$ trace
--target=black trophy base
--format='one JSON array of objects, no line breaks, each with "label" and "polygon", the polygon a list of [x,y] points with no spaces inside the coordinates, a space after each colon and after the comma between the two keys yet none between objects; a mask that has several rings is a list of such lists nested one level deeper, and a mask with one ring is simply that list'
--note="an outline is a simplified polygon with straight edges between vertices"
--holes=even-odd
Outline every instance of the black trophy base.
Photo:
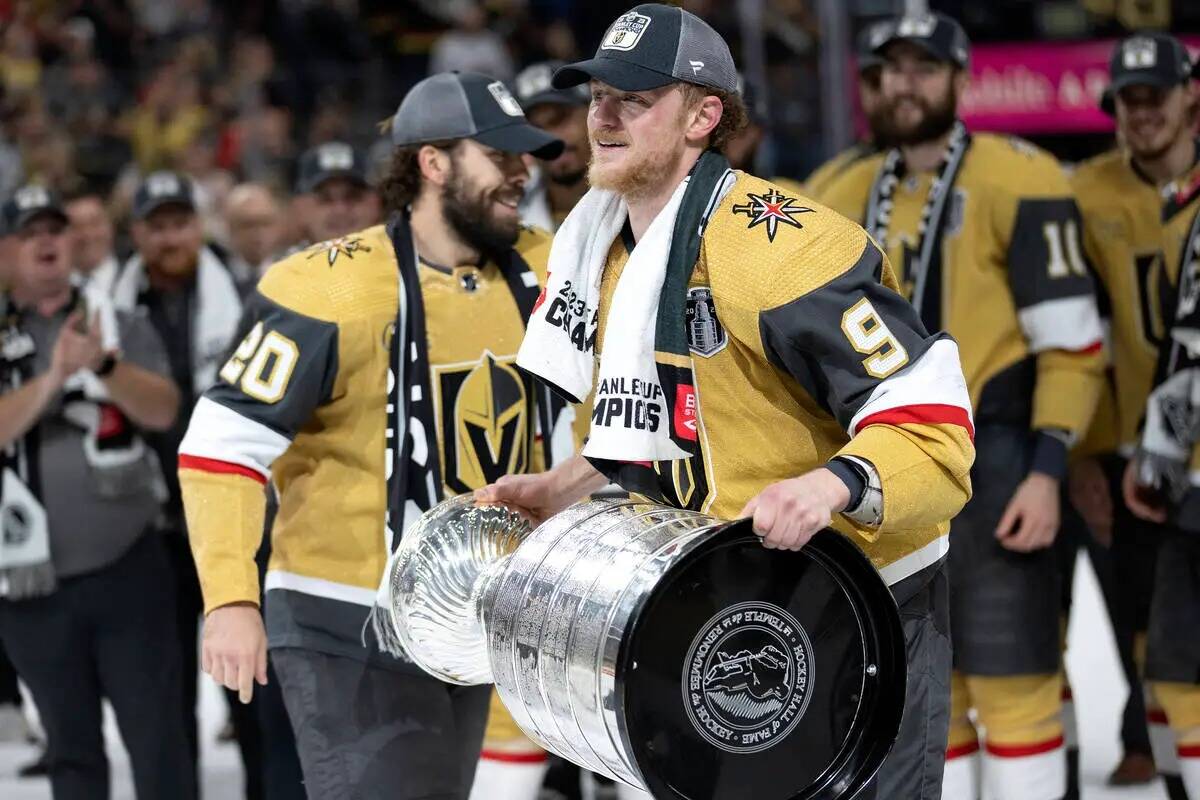
[{"label": "black trophy base", "polygon": [[849,800],[865,787],[882,764],[899,730],[906,685],[905,644],[893,596],[861,550],[833,530],[820,533],[800,552],[767,550],[742,521],[732,523],[681,560],[647,597],[623,642],[618,665],[618,696],[627,743],[655,800]]}]

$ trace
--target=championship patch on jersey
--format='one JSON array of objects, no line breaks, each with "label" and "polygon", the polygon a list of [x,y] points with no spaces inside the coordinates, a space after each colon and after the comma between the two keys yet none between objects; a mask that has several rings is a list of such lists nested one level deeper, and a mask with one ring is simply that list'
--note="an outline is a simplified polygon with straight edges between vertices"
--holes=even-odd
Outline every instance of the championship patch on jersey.
[{"label": "championship patch on jersey", "polygon": [[779,223],[799,229],[804,227],[794,216],[804,213],[812,213],[814,209],[797,204],[797,199],[783,195],[778,189],[772,187],[766,194],[747,193],[747,203],[736,204],[731,208],[732,213],[747,216],[750,220],[747,226],[749,230],[764,224],[769,242],[774,242]]},{"label": "championship patch on jersey", "polygon": [[306,252],[306,260],[310,260],[318,255],[325,254],[328,260],[328,264],[331,268],[342,254],[348,259],[352,260],[357,252],[370,252],[371,248],[365,245],[360,237],[339,237],[339,238],[319,243],[310,247]]},{"label": "championship patch on jersey", "polygon": [[451,365],[433,367],[433,383],[444,442],[444,478],[446,485],[458,492],[468,492],[494,482],[506,474],[517,474],[526,472],[530,426],[529,407],[525,384],[514,366],[515,359],[498,359],[486,350],[478,361]]},{"label": "championship patch on jersey", "polygon": [[651,22],[650,17],[630,11],[617,19],[609,29],[601,45],[601,49],[628,51],[634,49]]},{"label": "championship patch on jersey", "polygon": [[710,287],[693,287],[688,290],[685,311],[685,320],[690,352],[706,358],[714,355],[725,348],[727,344],[727,334],[717,316],[715,304]]}]

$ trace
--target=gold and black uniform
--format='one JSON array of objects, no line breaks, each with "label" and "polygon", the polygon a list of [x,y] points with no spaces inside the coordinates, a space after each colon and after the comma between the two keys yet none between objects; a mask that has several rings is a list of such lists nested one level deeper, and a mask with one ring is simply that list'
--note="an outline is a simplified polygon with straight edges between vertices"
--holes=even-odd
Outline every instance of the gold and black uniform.
[{"label": "gold and black uniform", "polygon": [[[944,329],[957,339],[975,416],[977,457],[972,474],[974,496],[953,523],[950,556],[952,630],[957,683],[949,752],[968,754],[981,747],[965,711],[975,707],[986,730],[988,757],[1006,759],[1014,754],[1052,753],[1061,748],[1058,564],[1052,548],[1024,555],[1003,549],[994,532],[1018,486],[1033,469],[1062,478],[1068,446],[1087,432],[1103,383],[1102,332],[1091,278],[1082,251],[1080,214],[1063,171],[1054,158],[1021,140],[980,133],[967,139],[953,181],[934,187],[935,174],[906,172],[899,152],[881,153],[851,166],[823,192],[823,202],[872,228],[878,220],[865,220],[870,201],[888,163],[897,165],[884,246],[929,330]],[[921,236],[930,192],[945,185],[943,212]]]},{"label": "gold and black uniform", "polygon": [[819,201],[823,200],[823,194],[830,184],[849,168],[860,161],[877,153],[878,149],[873,143],[866,141],[859,141],[838,153],[817,167],[804,181],[804,189],[806,196]]},{"label": "gold and black uniform", "polygon": [[[272,554],[266,578],[266,622],[271,647],[296,646],[362,660],[368,658],[361,634],[393,542],[385,523],[388,462],[385,451],[390,349],[400,297],[396,255],[386,227],[379,226],[299,252],[272,266],[251,296],[244,322],[244,339],[221,371],[219,382],[200,400],[180,453],[180,471],[191,539],[207,611],[235,602],[258,603],[259,590],[254,558],[263,528],[263,483],[271,478],[278,489],[281,504],[272,531]],[[449,268],[422,262],[417,268],[423,304],[434,430],[410,430],[417,460],[425,447],[438,453],[444,494],[453,495],[481,487],[503,475],[541,470],[547,462],[536,413],[541,392],[514,368],[515,356],[524,334],[524,321],[513,292],[495,262]],[[514,248],[529,267],[520,281],[535,292],[544,275],[550,237],[526,228]]]},{"label": "gold and black uniform", "polygon": [[1170,190],[1163,209],[1163,246],[1168,270],[1178,276],[1178,292],[1161,347],[1155,386],[1149,396],[1138,456],[1141,481],[1157,485],[1168,506],[1169,524],[1164,526],[1151,607],[1145,674],[1174,734],[1184,781],[1190,791],[1200,784],[1200,638],[1193,633],[1200,628],[1200,167],[1196,167]]}]

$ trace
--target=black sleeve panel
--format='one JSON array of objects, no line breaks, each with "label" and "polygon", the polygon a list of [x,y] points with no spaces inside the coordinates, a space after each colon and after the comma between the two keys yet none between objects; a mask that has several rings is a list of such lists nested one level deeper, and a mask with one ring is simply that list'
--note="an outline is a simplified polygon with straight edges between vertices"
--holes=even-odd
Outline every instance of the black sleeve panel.
[{"label": "black sleeve panel", "polygon": [[1079,208],[1071,197],[1054,198],[1022,198],[1018,200],[1017,211],[1007,256],[1010,286],[1018,311],[1045,301],[1094,294],[1094,285],[1082,243],[1083,224]]}]

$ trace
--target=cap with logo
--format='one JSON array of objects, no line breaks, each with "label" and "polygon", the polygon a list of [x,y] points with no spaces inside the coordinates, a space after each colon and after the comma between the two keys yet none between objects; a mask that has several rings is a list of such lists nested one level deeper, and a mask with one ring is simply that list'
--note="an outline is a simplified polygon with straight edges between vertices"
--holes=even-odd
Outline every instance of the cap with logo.
[{"label": "cap with logo", "polygon": [[1115,115],[1115,95],[1123,88],[1133,85],[1147,85],[1162,88],[1170,88],[1200,77],[1200,60],[1193,61],[1186,47],[1175,37],[1165,33],[1140,33],[1125,38],[1116,45],[1110,59],[1110,83],[1102,95],[1100,107],[1109,115]]},{"label": "cap with logo", "polygon": [[328,142],[311,148],[302,154],[299,162],[296,191],[302,194],[311,192],[328,180],[339,178],[348,180],[363,186],[368,186],[366,165],[362,155],[350,145],[342,142]]},{"label": "cap with logo", "polygon": [[590,101],[590,93],[584,84],[566,89],[556,89],[552,84],[552,79],[555,72],[566,64],[562,61],[552,60],[532,64],[520,72],[514,80],[514,87],[517,99],[526,112],[538,105],[547,104],[573,106],[587,105]]},{"label": "cap with logo", "polygon": [[520,105],[503,82],[479,73],[438,73],[419,82],[405,96],[393,118],[391,130],[393,145],[406,146],[439,141],[469,138],[496,149],[510,153],[531,154],[540,159],[556,158],[564,148],[561,141],[528,123]]},{"label": "cap with logo", "polygon": [[891,24],[890,20],[876,21],[862,30],[855,41],[855,58],[857,71],[860,75],[873,68],[881,66],[883,59],[876,51],[876,42],[878,37],[887,35]]},{"label": "cap with logo", "polygon": [[192,211],[196,211],[196,203],[191,179],[178,173],[167,171],[159,171],[150,174],[141,183],[135,193],[132,205],[132,214],[135,219],[144,219],[160,208],[171,206],[179,207]]},{"label": "cap with logo", "polygon": [[3,206],[4,232],[10,234],[15,234],[34,219],[43,215],[56,217],[65,222],[69,220],[60,199],[54,192],[40,185],[28,184],[18,188]]},{"label": "cap with logo", "polygon": [[970,42],[965,31],[957,21],[946,15],[935,12],[915,15],[905,15],[868,29],[871,49],[876,55],[883,56],[886,49],[892,44],[902,41],[914,44],[938,60],[965,69],[970,63]]},{"label": "cap with logo", "polygon": [[737,72],[727,44],[717,32],[697,16],[680,8],[658,4],[642,4],[620,16],[608,29],[593,58],[567,65],[556,72],[552,81],[555,87],[568,88],[596,79],[623,91],[644,91],[677,82],[685,82],[710,87],[731,93],[737,92]]}]

